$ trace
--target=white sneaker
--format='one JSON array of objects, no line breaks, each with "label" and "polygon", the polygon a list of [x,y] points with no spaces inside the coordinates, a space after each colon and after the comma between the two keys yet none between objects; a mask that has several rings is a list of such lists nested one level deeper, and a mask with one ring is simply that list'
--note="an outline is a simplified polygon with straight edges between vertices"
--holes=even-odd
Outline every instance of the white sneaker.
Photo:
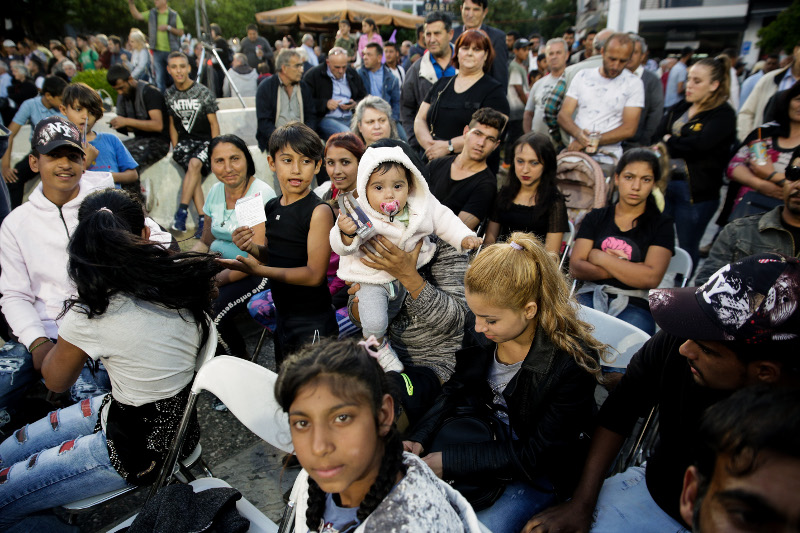
[{"label": "white sneaker", "polygon": [[404,371],[404,366],[390,344],[388,340],[385,340],[383,344],[377,349],[378,358],[378,362],[385,372],[394,371],[399,373]]}]

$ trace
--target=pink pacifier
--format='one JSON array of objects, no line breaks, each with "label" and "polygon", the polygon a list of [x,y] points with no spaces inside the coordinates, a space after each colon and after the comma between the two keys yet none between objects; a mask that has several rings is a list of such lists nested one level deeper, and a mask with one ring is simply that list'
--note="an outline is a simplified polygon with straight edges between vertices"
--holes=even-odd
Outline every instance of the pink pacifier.
[{"label": "pink pacifier", "polygon": [[400,209],[399,206],[399,202],[395,200],[387,202],[382,202],[380,205],[382,211],[392,219],[396,215],[397,215]]}]

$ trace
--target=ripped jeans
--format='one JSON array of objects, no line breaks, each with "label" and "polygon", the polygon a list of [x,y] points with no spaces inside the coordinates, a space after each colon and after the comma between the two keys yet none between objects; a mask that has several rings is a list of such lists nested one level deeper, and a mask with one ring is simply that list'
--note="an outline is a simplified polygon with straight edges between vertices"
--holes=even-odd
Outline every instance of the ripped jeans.
[{"label": "ripped jeans", "polygon": [[[17,342],[8,341],[0,349],[0,428],[8,422],[15,411],[17,405],[27,390],[36,380],[41,378],[40,373],[33,368],[32,357],[25,346]],[[85,365],[76,383],[70,389],[70,395],[73,402],[107,393],[111,390],[110,380],[106,371],[102,364],[98,362],[97,369],[93,372]],[[93,364],[90,359],[89,364]]]},{"label": "ripped jeans", "polygon": [[97,396],[53,412],[46,417],[15,432],[0,444],[0,530],[4,530],[35,512],[63,505],[76,500],[126,487],[127,483],[111,465],[104,432],[94,433],[103,396]]}]

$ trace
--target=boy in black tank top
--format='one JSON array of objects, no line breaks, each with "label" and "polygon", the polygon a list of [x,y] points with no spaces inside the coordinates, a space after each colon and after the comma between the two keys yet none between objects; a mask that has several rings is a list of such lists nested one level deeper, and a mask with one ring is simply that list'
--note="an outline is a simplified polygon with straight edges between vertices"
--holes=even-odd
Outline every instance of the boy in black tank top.
[{"label": "boy in black tank top", "polygon": [[331,250],[328,236],[334,223],[332,208],[310,190],[312,178],[320,169],[324,146],[320,138],[311,128],[299,122],[292,122],[275,130],[270,138],[268,163],[280,182],[281,195],[266,204],[266,242],[264,246],[255,245],[252,240],[253,232],[249,227],[239,227],[232,235],[234,244],[251,255],[247,258],[238,255],[236,260],[220,260],[226,267],[269,278],[276,312],[277,326],[274,338],[276,362],[278,369],[285,358],[303,344],[311,342],[316,331],[321,336],[338,335],[338,327],[326,280],[326,276]]}]

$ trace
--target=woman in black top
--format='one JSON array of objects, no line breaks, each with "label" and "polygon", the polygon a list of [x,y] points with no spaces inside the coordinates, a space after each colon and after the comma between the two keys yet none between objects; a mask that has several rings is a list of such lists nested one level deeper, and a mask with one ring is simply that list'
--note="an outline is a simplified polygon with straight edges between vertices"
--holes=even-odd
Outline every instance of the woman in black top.
[{"label": "woman in black top", "polygon": [[692,257],[693,264],[697,266],[699,244],[706,226],[717,209],[723,174],[729,161],[736,134],[736,113],[727,102],[730,91],[730,62],[727,56],[701,59],[692,66],[688,74],[685,99],[668,110],[658,129],[658,134],[666,144],[672,163],[672,177],[666,192],[666,203],[665,212],[675,220],[679,243]]},{"label": "woman in black top", "polygon": [[570,273],[574,279],[585,281],[576,298],[580,303],[609,314],[629,323],[652,335],[655,331],[655,323],[649,311],[647,290],[659,286],[674,251],[674,232],[672,219],[660,212],[651,193],[660,175],[660,165],[654,153],[650,149],[636,148],[624,153],[618,164],[615,175],[615,184],[619,191],[619,201],[611,206],[592,210],[582,222],[570,260]]},{"label": "woman in black top", "polygon": [[505,88],[491,76],[486,75],[496,55],[488,37],[482,30],[467,30],[456,41],[453,62],[459,73],[453,77],[442,78],[434,84],[421,105],[414,122],[414,132],[418,142],[425,151],[425,155],[428,161],[453,153],[460,153],[464,145],[463,131],[470,121],[473,113],[483,107],[490,107],[508,116],[509,108]]},{"label": "woman in black top", "polygon": [[497,201],[486,232],[484,244],[488,245],[508,237],[511,233],[516,231],[532,233],[543,242],[547,251],[558,254],[561,246],[563,233],[569,230],[565,199],[556,186],[556,152],[548,136],[532,132],[521,136],[513,146],[514,162],[509,171],[509,182],[499,191]]}]

